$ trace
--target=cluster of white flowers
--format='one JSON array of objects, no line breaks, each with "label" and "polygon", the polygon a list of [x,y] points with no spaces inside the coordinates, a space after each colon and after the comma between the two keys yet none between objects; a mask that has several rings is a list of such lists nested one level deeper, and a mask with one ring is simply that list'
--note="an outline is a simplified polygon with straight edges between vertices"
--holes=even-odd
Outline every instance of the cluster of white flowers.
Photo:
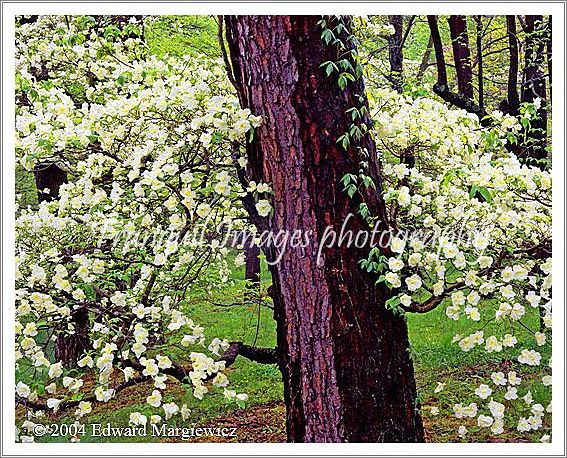
[{"label": "cluster of white flowers", "polygon": [[[235,204],[243,191],[231,166],[239,158],[246,133],[260,124],[260,119],[241,109],[230,90],[222,64],[208,59],[136,56],[143,43],[133,39],[111,41],[100,37],[88,18],[75,17],[68,23],[61,17],[40,17],[37,22],[18,27],[18,88],[27,100],[17,108],[17,154],[27,169],[44,160],[55,161],[69,169],[72,180],[60,187],[58,200],[42,202],[37,210],[23,208],[17,222],[16,362],[20,369],[31,368],[34,384],[17,381],[16,394],[30,401],[43,401],[54,411],[65,401],[85,398],[108,403],[116,394],[116,382],[128,382],[138,373],[154,381],[146,402],[152,407],[163,407],[166,419],[180,412],[185,419],[189,408],[162,401],[172,360],[164,354],[177,346],[196,348],[184,358],[193,365],[185,381],[192,384],[194,397],[201,399],[208,389],[204,382],[226,389],[228,383],[223,364],[198,351],[207,347],[204,330],[184,313],[187,294],[205,268],[219,273],[219,281],[228,281],[227,248],[206,237],[189,237],[190,233],[205,234],[242,213]],[[89,348],[79,358],[78,367],[97,374],[95,386],[86,386],[82,376],[65,368],[52,354],[53,340],[78,332],[73,317],[79,310],[88,313]],[[80,401],[74,414],[79,418],[92,411],[92,401]],[[218,356],[228,343],[215,338],[208,349]],[[34,69],[47,65],[49,79],[41,80]],[[143,425],[145,416],[132,414],[131,423]],[[70,96],[70,81],[83,88]],[[270,188],[260,183],[255,192],[268,193]],[[243,394],[226,397],[242,403]],[[45,401],[45,391],[53,396]]]},{"label": "cluster of white flowers", "polygon": [[[482,128],[477,117],[462,110],[452,109],[430,98],[421,97],[414,99],[385,89],[372,92],[374,128],[385,178],[384,193],[393,237],[390,241],[392,256],[384,262],[383,279],[406,310],[443,306],[450,320],[466,320],[468,329],[478,322],[478,329],[466,336],[457,335],[453,340],[464,351],[484,351],[488,353],[503,353],[503,359],[514,360],[517,371],[529,370],[529,366],[543,367],[543,355],[549,353],[552,317],[551,286],[551,173],[538,168],[523,165],[516,156],[506,150],[505,145],[521,128],[517,119],[497,113],[490,128]],[[477,399],[486,400],[491,415],[479,414],[477,427],[490,427],[493,434],[500,434],[505,428],[504,408],[494,397],[494,388],[482,383],[475,391]],[[516,393],[516,372],[507,383],[514,386],[498,399],[505,403],[520,402]],[[524,420],[535,430],[541,426],[542,410],[537,422],[533,416]],[[462,404],[457,404],[454,411],[459,418],[464,415]],[[545,387],[552,383],[546,374],[541,384]],[[467,411],[477,416],[477,407]],[[517,427],[510,418],[509,428]],[[502,377],[496,385],[502,388]],[[542,316],[539,330],[540,308]]]}]

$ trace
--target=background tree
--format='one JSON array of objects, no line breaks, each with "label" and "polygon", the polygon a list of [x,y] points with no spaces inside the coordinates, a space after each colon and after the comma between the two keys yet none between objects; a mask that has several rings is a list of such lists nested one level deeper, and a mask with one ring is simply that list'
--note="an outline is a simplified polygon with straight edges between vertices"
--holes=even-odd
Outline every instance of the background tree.
[{"label": "background tree", "polygon": [[402,53],[403,45],[403,15],[392,15],[389,20],[394,29],[394,33],[388,36],[388,47],[390,67],[390,78],[393,89],[398,92],[402,92],[403,78],[403,51]]},{"label": "background tree", "polygon": [[447,64],[445,58],[442,40],[438,25],[438,20],[436,16],[428,16],[428,22],[435,51],[437,74],[437,81],[433,87],[433,91],[444,100],[457,107],[478,115],[479,119],[483,119],[487,113],[473,100],[472,73],[468,36],[466,25],[466,19],[462,16],[449,16],[449,22],[451,35],[451,39],[457,77],[458,93],[451,90],[447,74]]},{"label": "background tree", "polygon": [[538,106],[534,118],[529,125],[525,125],[526,139],[522,156],[544,168],[548,154],[547,149],[547,101],[546,76],[544,72],[546,55],[545,47],[548,41],[548,24],[541,15],[526,15],[523,28],[526,36],[524,57],[525,61],[522,79],[520,102],[532,103],[538,99]]}]

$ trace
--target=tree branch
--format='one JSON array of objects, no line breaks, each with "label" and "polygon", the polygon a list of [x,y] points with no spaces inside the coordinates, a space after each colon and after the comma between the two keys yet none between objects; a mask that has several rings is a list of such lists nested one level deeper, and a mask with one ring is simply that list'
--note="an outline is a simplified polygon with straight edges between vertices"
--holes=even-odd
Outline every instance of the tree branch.
[{"label": "tree branch", "polygon": [[[230,345],[218,361],[225,361],[225,368],[231,366],[236,360],[237,356],[242,356],[252,361],[262,364],[278,364],[277,351],[275,348],[260,348],[247,345],[241,342],[231,342]],[[181,382],[185,382],[188,375],[193,369],[191,365],[185,367],[173,361],[172,367],[162,370],[162,373],[170,375]],[[139,375],[117,385],[114,389],[116,394],[129,387],[152,380],[151,376]],[[37,410],[49,411],[53,409],[48,407],[46,403],[39,401],[31,401],[16,395],[16,403]],[[101,402],[96,400],[96,396],[91,395],[79,400],[62,401],[59,405],[57,410],[61,411],[78,406],[81,401],[92,402]],[[140,372],[146,368],[140,363],[129,359],[122,363],[124,367],[130,367]],[[211,380],[216,375],[214,374],[207,377],[206,381]]]}]

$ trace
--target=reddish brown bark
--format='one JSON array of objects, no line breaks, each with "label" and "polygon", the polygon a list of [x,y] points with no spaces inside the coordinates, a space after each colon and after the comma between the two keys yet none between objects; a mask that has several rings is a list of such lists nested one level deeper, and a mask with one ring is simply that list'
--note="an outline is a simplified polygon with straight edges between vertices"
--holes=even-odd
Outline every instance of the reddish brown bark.
[{"label": "reddish brown bark", "polygon": [[[225,20],[233,69],[241,104],[264,119],[248,149],[252,179],[272,183],[274,214],[265,224],[254,214],[256,223],[276,232],[280,230],[311,232],[310,243],[304,250],[287,248],[278,264],[272,266],[274,307],[278,339],[278,359],[283,376],[288,440],[295,442],[414,442],[423,440],[423,428],[416,407],[416,392],[405,321],[384,307],[387,292],[374,285],[375,278],[361,271],[358,263],[365,255],[364,251],[337,245],[323,250],[322,262],[317,263],[317,249],[327,225],[338,231],[349,213],[356,213],[357,205],[344,192],[340,180],[344,174],[359,170],[361,158],[355,144],[345,152],[335,142],[351,123],[344,112],[359,103],[356,94],[363,94],[363,83],[350,84],[345,91],[340,91],[334,78],[328,78],[319,67],[322,62],[337,59],[337,47],[323,45],[317,16],[227,16]],[[376,193],[372,205],[378,214],[384,210],[384,203]],[[365,226],[357,214],[348,227],[355,231]],[[364,144],[372,157],[375,151],[373,142],[365,135]],[[268,249],[266,255],[270,261],[276,254]]]}]

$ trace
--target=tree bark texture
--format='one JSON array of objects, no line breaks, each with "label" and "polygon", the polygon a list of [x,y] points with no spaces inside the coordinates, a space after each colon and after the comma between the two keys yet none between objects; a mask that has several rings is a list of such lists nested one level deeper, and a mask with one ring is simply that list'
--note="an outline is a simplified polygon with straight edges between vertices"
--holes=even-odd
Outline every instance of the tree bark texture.
[{"label": "tree bark texture", "polygon": [[392,15],[389,19],[390,24],[394,26],[395,33],[388,36],[388,45],[390,68],[390,74],[389,78],[394,90],[400,93],[402,92],[403,82],[403,52],[402,47],[403,19],[403,15]]},{"label": "tree bark texture", "polygon": [[[347,196],[340,181],[344,174],[358,171],[361,159],[359,150],[352,144],[346,152],[336,144],[351,123],[344,111],[359,104],[357,94],[363,94],[362,82],[352,83],[341,92],[334,77],[326,77],[320,63],[337,59],[341,53],[335,46],[323,44],[317,16],[227,16],[225,20],[233,70],[241,104],[264,119],[248,148],[251,179],[272,183],[274,213],[266,225],[274,232],[299,230],[310,235],[310,244],[302,250],[289,248],[283,252],[280,262],[271,267],[273,282],[274,312],[277,323],[278,359],[283,376],[288,440],[292,442],[415,442],[423,440],[423,428],[416,406],[416,391],[405,320],[386,309],[387,290],[375,286],[375,278],[361,270],[358,263],[367,254],[355,248],[335,245],[323,249],[319,260],[316,251],[327,226],[338,232],[346,217],[353,212],[349,227],[355,232],[365,224],[356,212],[357,204]],[[374,196],[376,211],[384,211],[384,204],[378,191]],[[366,135],[363,141],[371,156],[375,154],[373,141]],[[275,253],[267,249],[266,258],[274,260]]]},{"label": "tree bark texture", "polygon": [[457,77],[458,92],[466,98],[470,100],[474,100],[472,80],[473,75],[471,62],[469,41],[467,27],[466,16],[460,15],[453,15],[448,18],[453,54]]}]

